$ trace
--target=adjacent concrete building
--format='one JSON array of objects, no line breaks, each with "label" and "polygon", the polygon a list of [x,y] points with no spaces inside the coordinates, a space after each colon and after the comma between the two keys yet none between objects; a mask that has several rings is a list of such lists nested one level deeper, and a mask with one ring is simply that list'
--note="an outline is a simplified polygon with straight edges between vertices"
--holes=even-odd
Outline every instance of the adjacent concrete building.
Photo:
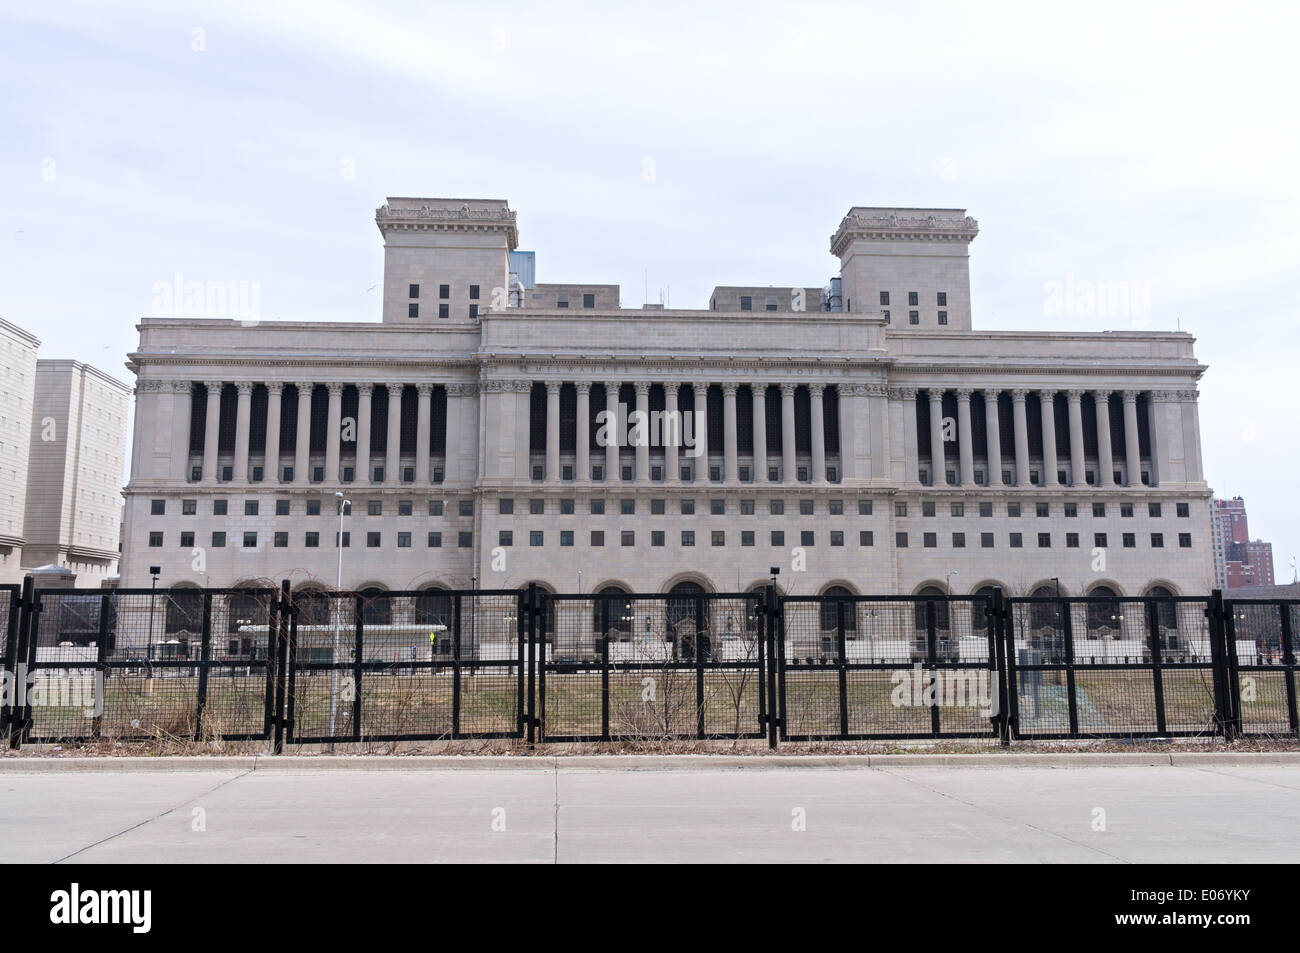
[{"label": "adjacent concrete building", "polygon": [[[977,331],[972,320],[968,254],[979,225],[961,209],[851,208],[829,241],[841,267],[828,281],[716,288],[704,309],[621,308],[615,285],[534,283],[535,256],[519,253],[516,214],[503,200],[393,198],[375,216],[386,249],[381,323],[264,322],[251,329],[226,320],[142,319],[129,367],[137,376],[135,444],[126,500],[122,585],[149,586],[149,566],[161,566],[161,586],[234,585],[290,577],[298,588],[334,584],[338,493],[352,502],[342,522],[343,585],[349,589],[513,588],[534,581],[555,591],[749,590],[780,567],[780,587],[792,592],[971,593],[995,586],[1017,593],[1116,594],[1207,592],[1213,582],[1208,489],[1203,477],[1196,386],[1204,370],[1184,332]],[[606,428],[603,410],[629,427]]]},{"label": "adjacent concrete building", "polygon": [[1237,496],[1230,499],[1213,499],[1211,509],[1211,527],[1216,587],[1234,590],[1248,587],[1271,586],[1275,583],[1272,544],[1258,539],[1251,540],[1244,498]]},{"label": "adjacent concrete building", "polygon": [[28,479],[28,458],[32,429],[33,402],[36,388],[37,354],[40,341],[28,332],[0,318],[0,584],[12,584],[21,581],[21,568],[25,563],[25,510]]}]

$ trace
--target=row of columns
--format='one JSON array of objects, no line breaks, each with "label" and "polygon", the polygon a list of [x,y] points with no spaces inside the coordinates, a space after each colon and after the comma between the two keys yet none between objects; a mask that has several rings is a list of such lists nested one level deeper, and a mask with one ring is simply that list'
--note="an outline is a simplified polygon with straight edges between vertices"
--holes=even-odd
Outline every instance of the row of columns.
[{"label": "row of columns", "polygon": [[[1082,411],[1083,390],[1067,390],[1071,485],[1087,486]],[[957,431],[960,485],[974,485],[974,461],[970,404],[974,389],[953,389],[958,408]],[[1030,486],[1027,400],[1030,390],[1017,389],[1012,392],[1016,486]],[[1098,444],[1097,486],[1104,487],[1114,486],[1109,406],[1110,390],[1091,391],[1098,410],[1096,415]],[[1040,390],[1040,399],[1043,452],[1043,486],[1059,486],[1054,401],[1056,390]],[[987,457],[990,485],[1003,486],[1000,423],[997,407],[1001,389],[984,389],[982,393],[985,401]],[[1124,410],[1124,439],[1127,485],[1141,485],[1137,406],[1138,391],[1122,391]],[[930,446],[933,486],[946,483],[942,402],[943,388],[929,390]]]},{"label": "row of columns", "polygon": [[[723,398],[723,436],[722,481],[731,483],[739,482],[738,423],[738,383],[721,383]],[[824,384],[808,384],[811,412],[811,456],[810,483],[825,483],[827,478],[824,430]],[[797,483],[795,428],[795,383],[778,384],[781,394],[782,443],[781,474],[782,483]],[[560,478],[560,395],[563,381],[546,381],[546,478],[556,480]],[[577,398],[576,471],[580,479],[588,479],[591,472],[590,432],[586,422],[591,419],[590,382],[575,382]],[[755,482],[766,482],[767,466],[766,385],[751,385]],[[707,382],[691,382],[698,426],[694,434],[696,446],[708,447]],[[679,483],[681,447],[665,440],[665,483]],[[650,446],[635,447],[635,480],[642,483],[650,478]],[[635,410],[649,415],[651,381],[634,381]],[[604,446],[606,480],[614,480],[619,471],[619,446],[612,442]],[[605,383],[606,408],[610,414],[617,416],[619,390],[624,381],[611,380]],[[678,386],[665,384],[665,414],[674,420],[678,412]],[[695,457],[706,468],[703,475],[707,478],[708,452]]]},{"label": "row of columns", "polygon": [[[401,395],[406,385],[417,388],[417,442],[415,458],[415,483],[430,483],[431,426],[433,383],[401,384],[357,383],[356,455],[357,481],[371,483],[372,404],[375,387],[386,387],[388,397],[387,435],[383,484],[400,482]],[[249,448],[252,418],[252,393],[257,382],[237,381],[236,419],[232,482],[249,483]],[[325,465],[326,482],[342,481],[342,397],[346,382],[324,383],[328,393]],[[294,483],[309,483],[310,479],[310,446],[313,382],[294,382],[298,394],[296,440],[294,451]],[[218,449],[221,396],[225,381],[206,381],[207,398],[201,479],[206,482],[216,482],[219,463]],[[280,427],[284,382],[266,382],[268,396],[265,459],[269,482],[280,482]],[[445,460],[450,464],[456,457],[460,424],[459,397],[473,393],[475,384],[447,384]]]}]

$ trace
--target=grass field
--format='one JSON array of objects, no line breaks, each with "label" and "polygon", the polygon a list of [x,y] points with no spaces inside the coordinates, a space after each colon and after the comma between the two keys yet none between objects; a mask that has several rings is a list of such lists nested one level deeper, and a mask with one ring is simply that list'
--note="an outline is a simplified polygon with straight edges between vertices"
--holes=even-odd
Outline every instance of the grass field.
[{"label": "grass field", "polygon": [[[32,737],[194,738],[197,677],[154,677],[115,673],[106,682],[104,713],[92,719],[82,705],[34,706]],[[649,666],[609,673],[608,722],[611,737],[638,740],[697,734],[696,671]],[[450,671],[400,671],[394,674],[365,673],[360,686],[362,735],[452,735],[454,679]],[[1085,670],[1075,672],[1079,733],[1149,734],[1158,731],[1151,671]],[[845,678],[848,733],[930,735],[931,708],[899,692],[893,671],[848,670]],[[600,736],[602,729],[602,681],[599,673],[548,673],[543,697],[539,699],[547,737]],[[706,670],[702,689],[705,736],[759,733],[760,685],[756,667]],[[785,671],[785,715],[789,735],[827,737],[840,732],[841,706],[838,670],[832,667]],[[479,670],[461,675],[458,730],[462,734],[515,732],[519,720],[517,676],[505,670]],[[209,677],[203,737],[260,733],[265,726],[265,674]],[[1215,709],[1209,669],[1167,669],[1163,672],[1166,730],[1184,732],[1209,731]],[[1067,689],[1062,672],[1022,673],[1017,702],[1023,734],[1063,734],[1069,730]],[[1250,671],[1241,673],[1243,729],[1248,732],[1283,735],[1288,729],[1285,671]],[[295,734],[302,737],[329,735],[331,672],[299,671],[294,698]],[[990,730],[982,687],[972,682],[966,698],[948,697],[938,708],[941,732],[979,734]],[[343,673],[335,711],[335,734],[352,734],[355,689]]]}]

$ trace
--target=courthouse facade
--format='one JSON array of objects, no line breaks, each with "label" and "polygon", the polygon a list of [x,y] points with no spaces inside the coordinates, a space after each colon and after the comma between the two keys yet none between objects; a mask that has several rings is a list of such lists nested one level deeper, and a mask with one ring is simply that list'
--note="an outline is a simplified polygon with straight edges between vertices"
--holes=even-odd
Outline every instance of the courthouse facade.
[{"label": "courthouse facade", "polygon": [[[611,284],[536,284],[532,256],[517,252],[517,217],[504,201],[392,198],[375,215],[386,251],[381,322],[242,322],[210,319],[144,319],[129,367],[137,376],[135,435],[121,569],[123,586],[177,586],[230,586],[290,578],[296,587],[333,586],[338,560],[336,493],[344,493],[342,584],[349,589],[512,588],[534,581],[554,591],[750,590],[779,566],[778,586],[793,593],[971,593],[996,585],[1011,593],[1128,594],[1206,592],[1213,581],[1208,490],[1202,468],[1196,389],[1202,371],[1189,334],[1160,332],[985,331],[973,328],[967,251],[979,228],[963,210],[852,208],[830,239],[841,269],[829,284],[716,288],[705,309],[623,308]],[[602,410],[629,424],[605,429]]]}]

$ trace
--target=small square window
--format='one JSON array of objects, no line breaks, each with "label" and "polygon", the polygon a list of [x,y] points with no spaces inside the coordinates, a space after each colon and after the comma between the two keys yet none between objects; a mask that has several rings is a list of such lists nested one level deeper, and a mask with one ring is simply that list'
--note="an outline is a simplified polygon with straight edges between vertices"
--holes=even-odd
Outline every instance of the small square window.
[{"label": "small square window", "polygon": [[752,499],[742,499],[740,502],[740,511],[741,515],[755,515],[755,501]]},{"label": "small square window", "polygon": [[478,317],[479,307],[476,303],[469,306],[469,316],[471,320],[476,320]]},{"label": "small square window", "polygon": [[419,314],[419,305],[416,303],[408,303],[408,318],[418,318]]},{"label": "small square window", "polygon": [[1035,505],[1035,509],[1036,517],[1043,518],[1050,517],[1050,505],[1046,502],[1037,502]]},{"label": "small square window", "polygon": [[681,533],[681,545],[684,547],[693,547],[695,544],[695,535],[694,531],[688,530],[683,530]]},{"label": "small square window", "polygon": [[306,501],[306,515],[311,516],[319,516],[321,513],[321,501],[318,499],[310,499]]},{"label": "small square window", "polygon": [[1079,548],[1079,534],[1072,532],[1066,534],[1066,544],[1067,548]]},{"label": "small square window", "polygon": [[428,503],[428,515],[433,516],[442,516],[444,512],[444,505],[442,500],[430,500]]},{"label": "small square window", "polygon": [[531,498],[529,501],[529,509],[530,515],[544,515],[545,511],[545,502],[544,498]]},{"label": "small square window", "polygon": [[221,469],[221,482],[230,482],[233,478],[233,466],[223,466]]},{"label": "small square window", "polygon": [[370,516],[381,516],[383,511],[382,500],[371,500],[367,502],[367,514]]},{"label": "small square window", "polygon": [[952,502],[950,505],[950,515],[954,517],[964,517],[964,503],[960,502]]},{"label": "small square window", "polygon": [[540,547],[544,545],[544,531],[538,530],[531,530],[529,533],[529,543],[530,547]]},{"label": "small square window", "polygon": [[590,500],[590,513],[594,515],[603,515],[605,512],[605,499],[596,499]]},{"label": "small square window", "polygon": [[712,499],[710,502],[710,511],[711,515],[725,515],[725,500],[721,499]]},{"label": "small square window", "polygon": [[661,547],[665,545],[665,532],[661,530],[657,530],[651,532],[651,543],[652,547]]},{"label": "small square window", "polygon": [[770,531],[770,544],[773,546],[784,546],[785,542],[785,538],[784,531],[776,530]]},{"label": "small square window", "polygon": [[1151,533],[1151,548],[1163,548],[1164,544],[1163,535],[1162,533]]},{"label": "small square window", "polygon": [[1122,518],[1131,518],[1134,514],[1133,503],[1121,503],[1120,507],[1121,509],[1120,514]]},{"label": "small square window", "polygon": [[1106,507],[1105,503],[1095,502],[1092,505],[1092,514],[1094,518],[1101,518],[1106,516]]},{"label": "small square window", "polygon": [[509,515],[513,514],[513,498],[499,498],[498,503],[498,511],[499,515]]},{"label": "small square window", "polygon": [[273,546],[276,548],[286,548],[288,545],[288,533],[284,531],[274,532],[273,539]]},{"label": "small square window", "polygon": [[469,298],[472,300],[477,300],[480,296],[480,286],[472,283],[469,287]]},{"label": "small square window", "polygon": [[560,499],[560,511],[561,515],[573,515],[575,512],[575,501],[572,499]]},{"label": "small square window", "polygon": [[1077,518],[1078,514],[1078,507],[1077,503],[1067,503],[1064,504],[1064,516],[1067,518]]},{"label": "small square window", "polygon": [[937,533],[931,532],[927,532],[923,534],[923,544],[925,548],[937,548]]},{"label": "small square window", "polygon": [[398,516],[413,516],[413,503],[409,500],[402,500],[398,502]]},{"label": "small square window", "polygon": [[604,547],[604,532],[599,530],[592,530],[590,533],[590,545],[594,547]]},{"label": "small square window", "polygon": [[574,531],[570,530],[562,530],[560,533],[560,543],[561,547],[572,547],[574,544]]},{"label": "small square window", "polygon": [[1021,504],[1018,502],[1008,502],[1007,507],[1007,513],[1008,517],[1017,518],[1021,516]]},{"label": "small square window", "polygon": [[752,311],[752,296],[740,296],[740,311]]},{"label": "small square window", "polygon": [[192,548],[195,544],[195,533],[192,531],[185,531],[180,534],[180,545],[182,549]]},{"label": "small square window", "polygon": [[882,306],[890,306],[890,293],[886,291],[879,292],[879,304]]},{"label": "small square window", "polygon": [[755,544],[755,532],[751,530],[741,532],[741,543],[742,547],[753,547]]},{"label": "small square window", "polygon": [[620,500],[620,515],[634,515],[636,511],[636,503],[635,498],[624,498]]},{"label": "small square window", "polygon": [[1179,518],[1189,518],[1190,514],[1189,503],[1176,503],[1176,516]]},{"label": "small square window", "polygon": [[1022,533],[1011,533],[1010,535],[1009,544],[1011,548],[1022,548],[1023,544]]},{"label": "small square window", "polygon": [[863,499],[858,501],[858,514],[861,516],[867,516],[872,515],[872,500]]},{"label": "small square window", "polygon": [[286,516],[290,515],[291,507],[291,501],[287,499],[277,499],[275,502],[275,516]]},{"label": "small square window", "polygon": [[952,544],[953,548],[965,548],[966,542],[965,537],[965,533],[961,532],[954,532],[952,535]]},{"label": "small square window", "polygon": [[472,548],[473,544],[473,535],[472,531],[460,531],[458,534],[458,548]]},{"label": "small square window", "polygon": [[711,482],[721,482],[721,468],[718,466],[709,466],[709,478]]},{"label": "small square window", "polygon": [[800,515],[814,515],[814,501],[809,499],[801,499],[799,502],[799,511]]},{"label": "small square window", "polygon": [[439,299],[449,299],[449,284],[439,284]]},{"label": "small square window", "polygon": [[621,467],[621,479],[625,482],[631,482],[633,479],[633,467],[629,465]]},{"label": "small square window", "polygon": [[664,515],[665,511],[665,499],[651,499],[651,515]]},{"label": "small square window", "polygon": [[465,517],[473,516],[474,512],[474,505],[472,500],[460,500],[458,503],[458,511],[460,516]]},{"label": "small square window", "polygon": [[408,296],[411,298],[419,298],[419,284],[409,284],[408,289]]},{"label": "small square window", "polygon": [[397,535],[397,544],[398,548],[411,548],[411,532],[399,532]]},{"label": "small square window", "polygon": [[165,515],[165,499],[153,499],[151,502],[151,515],[156,516],[160,516]]},{"label": "small square window", "polygon": [[1107,533],[1094,533],[1094,547],[1103,549],[1107,547]]},{"label": "small square window", "polygon": [[994,548],[994,534],[991,532],[982,532],[980,535],[980,540],[981,548]]},{"label": "small square window", "polygon": [[254,516],[258,515],[259,509],[259,501],[255,500],[245,500],[244,505],[244,515],[249,516]]},{"label": "small square window", "polygon": [[1122,533],[1122,544],[1124,548],[1135,548],[1136,546],[1135,533]]},{"label": "small square window", "polygon": [[714,530],[711,534],[711,544],[716,547],[725,546],[725,531],[719,530]]},{"label": "small square window", "polygon": [[441,548],[442,544],[442,536],[441,532],[434,531],[430,531],[427,536],[427,546],[430,548]]},{"label": "small square window", "polygon": [[154,548],[158,548],[164,546],[164,534],[160,531],[153,531],[149,533],[148,540],[149,547]]},{"label": "small square window", "polygon": [[895,512],[895,517],[907,517],[907,502],[897,501],[896,500],[894,508]]},{"label": "small square window", "polygon": [[937,300],[936,302],[939,307],[945,307],[948,305],[946,292],[937,292]]},{"label": "small square window", "polygon": [[784,515],[784,501],[779,499],[774,499],[769,501],[769,515]]},{"label": "small square window", "polygon": [[895,547],[898,548],[908,548],[908,534],[905,532],[896,532]]},{"label": "small square window", "polygon": [[1192,548],[1192,533],[1178,533],[1179,547],[1182,548]]},{"label": "small square window", "polygon": [[993,513],[993,506],[992,502],[979,502],[979,517],[992,517]]},{"label": "small square window", "polygon": [[570,465],[563,465],[561,468],[561,477],[562,481],[569,482],[573,481],[574,477],[574,468]]},{"label": "small square window", "polygon": [[445,319],[449,318],[449,304],[445,303],[440,303],[438,306],[438,317],[441,319]]},{"label": "small square window", "polygon": [[739,466],[738,469],[739,477],[739,481],[745,483],[752,482],[751,472],[751,468],[747,466]]},{"label": "small square window", "polygon": [[568,294],[566,293],[558,293],[556,305],[558,309],[567,309],[569,305]]},{"label": "small square window", "polygon": [[1038,548],[1051,548],[1051,533],[1038,533],[1037,536]]},{"label": "small square window", "polygon": [[310,531],[305,533],[304,540],[304,544],[305,548],[319,548],[319,531]]},{"label": "small square window", "polygon": [[830,515],[843,515],[843,501],[833,499],[828,501],[828,511]]},{"label": "small square window", "polygon": [[197,500],[190,499],[188,500],[182,500],[182,515],[197,515]]},{"label": "small square window", "polygon": [[1151,518],[1159,518],[1161,515],[1161,504],[1158,502],[1148,502],[1148,516]]},{"label": "small square window", "polygon": [[695,501],[692,499],[682,499],[680,502],[680,511],[682,515],[694,515],[695,511]]},{"label": "small square window", "polygon": [[909,324],[914,325],[919,325],[919,311],[915,310],[910,310],[908,315],[909,319]]},{"label": "small square window", "polygon": [[584,309],[593,309],[595,306],[595,295],[592,293],[583,293],[583,305]]},{"label": "small square window", "polygon": [[635,547],[635,531],[625,530],[620,532],[620,544],[624,547]]},{"label": "small square window", "polygon": [[354,482],[354,468],[350,466],[344,466],[342,469],[342,481],[347,483]]},{"label": "small square window", "polygon": [[948,324],[948,313],[945,309],[938,311],[938,324],[942,326]]},{"label": "small square window", "polygon": [[212,548],[224,548],[226,545],[226,533],[222,531],[217,531],[212,533],[211,544]]},{"label": "small square window", "polygon": [[256,548],[258,535],[256,532],[244,532],[242,542],[243,548]]},{"label": "small square window", "polygon": [[859,532],[859,545],[864,547],[873,546],[874,544],[874,531],[864,530]]},{"label": "small square window", "polygon": [[498,537],[498,546],[505,547],[509,547],[513,545],[513,532],[510,530],[499,530]]},{"label": "small square window", "polygon": [[922,517],[936,517],[936,504],[932,501],[924,501],[922,504]]},{"label": "small square window", "polygon": [[832,530],[830,533],[830,545],[833,547],[842,547],[844,544],[844,536],[843,531]]},{"label": "small square window", "polygon": [[375,466],[373,469],[372,482],[379,483],[384,482],[385,470],[383,466]]},{"label": "small square window", "polygon": [[367,533],[367,548],[379,548],[381,545],[381,533],[372,531]]},{"label": "small square window", "polygon": [[405,483],[413,483],[415,479],[415,471],[414,467],[402,467],[402,481]]},{"label": "small square window", "polygon": [[915,306],[919,304],[919,293],[914,291],[908,293],[908,302],[909,306]]},{"label": "small square window", "polygon": [[800,482],[807,482],[809,478],[809,469],[805,466],[797,466],[797,480]]}]

